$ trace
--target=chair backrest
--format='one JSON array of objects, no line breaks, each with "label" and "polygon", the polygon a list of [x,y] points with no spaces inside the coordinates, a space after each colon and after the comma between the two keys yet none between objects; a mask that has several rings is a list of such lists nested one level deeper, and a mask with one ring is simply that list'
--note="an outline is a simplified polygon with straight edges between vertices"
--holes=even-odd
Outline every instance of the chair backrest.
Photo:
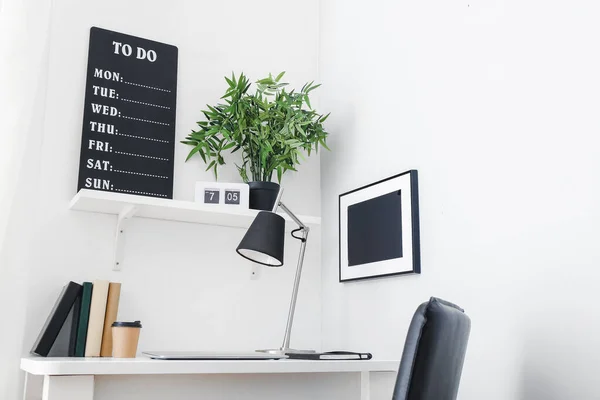
[{"label": "chair backrest", "polygon": [[407,336],[392,400],[455,400],[457,396],[470,330],[471,323],[469,317],[465,314],[463,309],[447,301],[432,297],[429,302],[421,304],[417,309],[413,317]]}]

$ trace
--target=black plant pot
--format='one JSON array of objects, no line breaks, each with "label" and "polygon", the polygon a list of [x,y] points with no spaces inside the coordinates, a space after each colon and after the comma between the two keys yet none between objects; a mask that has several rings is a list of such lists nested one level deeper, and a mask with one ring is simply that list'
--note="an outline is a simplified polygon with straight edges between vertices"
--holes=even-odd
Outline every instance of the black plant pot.
[{"label": "black plant pot", "polygon": [[249,207],[252,209],[271,211],[277,198],[278,193],[280,189],[280,185],[276,183],[259,181],[260,182],[249,182],[248,184],[250,188],[249,201]]}]

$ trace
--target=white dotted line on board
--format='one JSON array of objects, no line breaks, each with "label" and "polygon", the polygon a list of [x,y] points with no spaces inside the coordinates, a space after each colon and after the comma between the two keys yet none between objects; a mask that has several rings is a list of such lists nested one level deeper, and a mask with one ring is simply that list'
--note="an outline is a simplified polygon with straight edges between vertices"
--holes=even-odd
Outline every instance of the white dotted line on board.
[{"label": "white dotted line on board", "polygon": [[132,135],[128,134],[120,133],[117,132],[116,134],[122,136],[123,136],[140,139],[165,143],[169,143],[169,141],[165,140],[150,138]]},{"label": "white dotted line on board", "polygon": [[120,192],[123,192],[139,194],[155,196],[163,197],[167,197],[167,195],[154,193],[138,191],[122,189],[121,189],[116,188],[112,189]]},{"label": "white dotted line on board", "polygon": [[169,93],[172,92],[169,90],[160,88],[146,85],[144,85],[132,82],[120,80],[124,83],[131,85],[147,88],[159,91],[161,91]]},{"label": "white dotted line on board", "polygon": [[157,175],[144,173],[137,172],[131,171],[119,170],[115,169],[110,171],[128,174],[141,175],[141,176],[154,177],[164,179],[168,179],[168,177],[166,176]]},{"label": "white dotted line on board", "polygon": [[143,119],[139,118],[131,117],[119,114],[119,118],[120,117],[127,119],[135,120],[144,122],[162,125],[166,126],[170,126],[169,124],[161,122]]},{"label": "white dotted line on board", "polygon": [[170,109],[170,107],[160,105],[149,103],[134,100],[122,98],[120,100],[138,104],[146,105],[161,108],[166,109]]},{"label": "white dotted line on board", "polygon": [[117,154],[118,154],[134,156],[146,158],[159,160],[164,161],[169,161],[169,159],[165,158],[151,156],[138,154],[125,152],[117,151],[114,152]]}]

